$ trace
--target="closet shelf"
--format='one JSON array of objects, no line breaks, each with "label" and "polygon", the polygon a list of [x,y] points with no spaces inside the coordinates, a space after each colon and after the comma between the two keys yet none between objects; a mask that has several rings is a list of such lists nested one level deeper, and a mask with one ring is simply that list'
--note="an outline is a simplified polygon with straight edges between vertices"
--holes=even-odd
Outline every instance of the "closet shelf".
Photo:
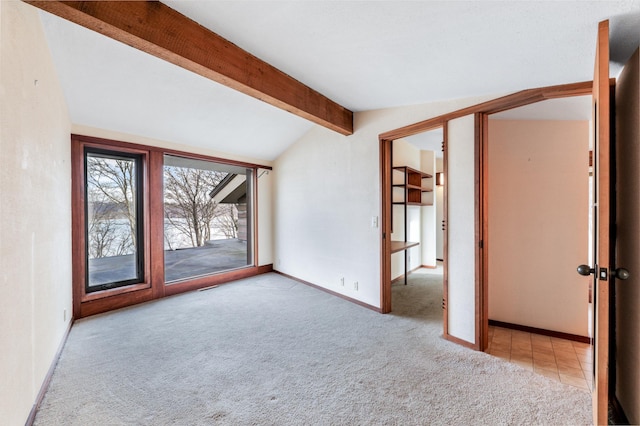
[{"label": "closet shelf", "polygon": [[403,175],[403,182],[392,184],[392,188],[400,188],[404,190],[403,198],[403,202],[392,202],[396,205],[426,206],[433,205],[433,203],[424,203],[422,195],[426,192],[433,192],[433,185],[427,186],[423,185],[423,180],[432,178],[432,175],[406,166],[397,166],[392,169],[401,172]]},{"label": "closet shelf", "polygon": [[423,193],[433,192],[433,181],[423,183],[424,179],[429,179],[433,177],[432,175],[406,166],[395,166],[393,171],[402,173],[403,183],[392,183],[392,189],[397,188],[402,189],[403,200],[392,202],[393,205],[399,205],[403,206],[404,216],[404,241],[391,241],[391,253],[395,253],[404,251],[404,266],[405,272],[404,277],[405,285],[407,284],[407,280],[409,265],[408,249],[419,245],[421,243],[407,241],[408,231],[408,219],[407,214],[408,206],[432,206],[433,202],[427,203],[423,202]]}]

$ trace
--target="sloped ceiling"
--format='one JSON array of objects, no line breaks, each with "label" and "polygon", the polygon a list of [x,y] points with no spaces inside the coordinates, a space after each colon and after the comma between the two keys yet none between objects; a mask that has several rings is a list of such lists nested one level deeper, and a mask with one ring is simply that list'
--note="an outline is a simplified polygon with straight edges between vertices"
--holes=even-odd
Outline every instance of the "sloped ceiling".
[{"label": "sloped ceiling", "polygon": [[[488,94],[502,94],[535,87],[590,80],[592,76],[597,22],[609,18],[611,22],[612,59],[622,64],[640,42],[640,1],[551,2],[511,1],[238,1],[167,1],[163,2],[354,112]],[[185,144],[265,160],[273,160],[314,125],[307,121],[44,12],[40,14],[74,123]],[[620,67],[613,63],[612,76]]]}]

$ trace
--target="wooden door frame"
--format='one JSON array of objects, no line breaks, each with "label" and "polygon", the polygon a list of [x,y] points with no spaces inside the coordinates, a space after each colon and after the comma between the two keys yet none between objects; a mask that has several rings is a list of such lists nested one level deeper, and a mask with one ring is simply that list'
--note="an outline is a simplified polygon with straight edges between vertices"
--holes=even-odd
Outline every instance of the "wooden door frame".
[{"label": "wooden door frame", "polygon": [[[476,252],[476,341],[472,343],[464,341],[448,334],[448,308],[447,304],[448,284],[448,268],[447,257],[445,253],[443,292],[444,338],[483,352],[488,344],[488,257],[486,248],[490,242],[486,238],[488,229],[487,214],[488,210],[487,165],[487,125],[488,115],[546,100],[573,96],[592,95],[593,81],[529,89],[445,114],[380,134],[381,216],[381,228],[380,239],[381,247],[380,310],[383,314],[391,312],[391,249],[390,245],[391,225],[391,168],[390,159],[392,141],[442,127],[445,135],[444,158],[445,175],[446,179],[448,157],[447,136],[447,128],[449,120],[475,114],[476,191],[475,200],[476,230],[475,234]],[[444,243],[444,251],[448,248],[447,244],[448,238],[447,205],[448,191],[445,183],[444,200],[444,218],[445,222]]]}]

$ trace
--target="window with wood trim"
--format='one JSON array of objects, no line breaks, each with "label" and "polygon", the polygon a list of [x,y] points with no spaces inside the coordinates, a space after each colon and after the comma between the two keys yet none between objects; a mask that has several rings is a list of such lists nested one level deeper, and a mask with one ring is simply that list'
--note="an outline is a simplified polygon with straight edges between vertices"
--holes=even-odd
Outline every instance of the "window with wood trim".
[{"label": "window with wood trim", "polygon": [[257,251],[256,201],[257,168],[262,166],[153,147],[72,134],[72,204],[74,317],[78,318],[178,293],[255,275],[266,269],[256,267]]},{"label": "window with wood trim", "polygon": [[85,289],[87,293],[130,285],[144,282],[144,264],[145,252],[144,248],[142,184],[144,180],[141,154],[114,151],[85,147],[84,163],[85,169],[85,254],[86,258]]},{"label": "window with wood trim", "polygon": [[165,282],[172,283],[196,277],[249,266],[253,263],[251,210],[253,169],[206,160],[188,158],[165,154],[163,174],[164,184],[164,250]]}]

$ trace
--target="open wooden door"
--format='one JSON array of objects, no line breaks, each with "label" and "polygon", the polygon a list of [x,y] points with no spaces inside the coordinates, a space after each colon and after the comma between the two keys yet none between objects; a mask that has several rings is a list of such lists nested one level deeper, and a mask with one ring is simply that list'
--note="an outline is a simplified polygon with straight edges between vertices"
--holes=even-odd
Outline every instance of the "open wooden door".
[{"label": "open wooden door", "polygon": [[594,425],[608,424],[609,370],[609,333],[610,329],[609,312],[610,290],[615,273],[611,273],[614,268],[613,249],[616,243],[610,240],[616,236],[611,233],[611,203],[612,189],[610,176],[611,170],[611,158],[610,154],[611,142],[610,93],[609,68],[609,21],[604,21],[599,24],[598,31],[593,86],[594,178],[593,232],[594,244],[593,266],[582,265],[578,267],[578,272],[583,275],[593,274],[593,379],[592,395]]},{"label": "open wooden door", "polygon": [[594,122],[594,172],[595,204],[594,235],[596,239],[594,260],[595,266],[593,293],[594,297],[594,326],[593,330],[594,344],[593,413],[594,424],[600,425],[608,423],[609,370],[609,297],[611,280],[607,281],[612,260],[611,255],[615,244],[611,244],[610,225],[610,202],[611,196],[610,173],[610,160],[611,134],[609,66],[609,21],[599,23],[598,30],[593,86]]}]

